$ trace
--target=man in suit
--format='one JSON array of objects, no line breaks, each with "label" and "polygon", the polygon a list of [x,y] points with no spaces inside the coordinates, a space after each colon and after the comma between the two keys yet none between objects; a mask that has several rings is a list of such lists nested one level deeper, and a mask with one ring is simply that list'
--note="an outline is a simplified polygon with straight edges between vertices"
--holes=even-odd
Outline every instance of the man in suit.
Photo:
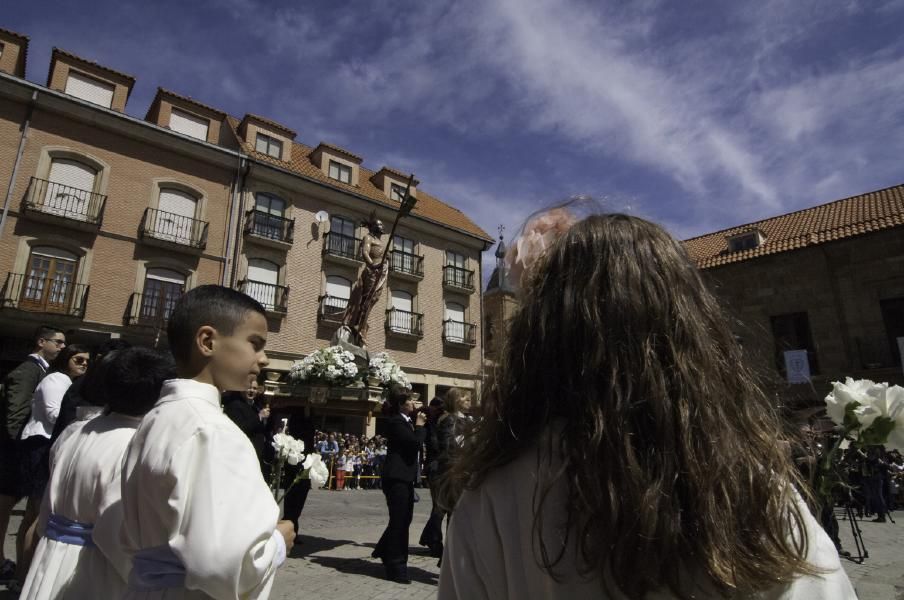
[{"label": "man in suit", "polygon": [[[22,430],[30,415],[32,398],[35,390],[49,368],[50,364],[67,344],[63,330],[49,326],[40,326],[35,334],[34,352],[6,376],[0,401],[3,427],[0,427],[0,539],[5,539],[9,520],[13,507],[23,495],[19,439]],[[0,581],[9,581],[15,576],[15,564],[6,558],[0,543]]]},{"label": "man in suit", "polygon": [[418,457],[426,438],[426,415],[418,410],[417,402],[412,399],[409,390],[392,388],[386,406],[389,418],[386,431],[387,452],[382,475],[382,487],[389,513],[389,522],[372,555],[381,559],[386,570],[387,579],[401,583],[411,583],[407,568],[409,531],[413,515],[414,485],[418,469]]},{"label": "man in suit", "polygon": [[258,408],[255,403],[258,396],[258,381],[253,381],[250,387],[244,392],[226,392],[222,399],[224,414],[231,420],[247,435],[253,446],[262,469],[262,474],[266,474],[264,468],[264,452],[267,439],[267,422],[270,415],[269,407]]}]

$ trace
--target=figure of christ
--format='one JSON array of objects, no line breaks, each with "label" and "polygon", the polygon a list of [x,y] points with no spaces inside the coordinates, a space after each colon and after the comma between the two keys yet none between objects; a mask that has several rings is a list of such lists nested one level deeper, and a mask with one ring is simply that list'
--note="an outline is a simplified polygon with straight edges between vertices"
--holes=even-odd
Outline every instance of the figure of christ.
[{"label": "figure of christ", "polygon": [[382,221],[378,219],[371,219],[367,224],[369,232],[362,240],[362,258],[365,266],[352,288],[342,325],[349,327],[356,334],[361,346],[366,344],[365,339],[368,329],[368,318],[372,309],[377,302],[387,279],[389,264],[382,259],[387,248],[382,239],[384,228]]}]

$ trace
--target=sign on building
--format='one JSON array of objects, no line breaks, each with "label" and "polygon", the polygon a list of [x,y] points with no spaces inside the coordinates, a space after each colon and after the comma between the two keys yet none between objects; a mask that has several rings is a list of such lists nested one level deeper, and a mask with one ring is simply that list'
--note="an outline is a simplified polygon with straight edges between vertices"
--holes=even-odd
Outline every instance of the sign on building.
[{"label": "sign on building", "polygon": [[792,350],[784,352],[785,365],[788,384],[808,383],[810,380],[810,369],[807,350]]}]

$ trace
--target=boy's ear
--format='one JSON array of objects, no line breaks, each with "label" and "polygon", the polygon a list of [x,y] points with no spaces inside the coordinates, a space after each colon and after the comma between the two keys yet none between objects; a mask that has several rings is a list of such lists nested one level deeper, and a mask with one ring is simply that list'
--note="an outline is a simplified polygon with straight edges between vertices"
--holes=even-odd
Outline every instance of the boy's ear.
[{"label": "boy's ear", "polygon": [[215,351],[215,344],[217,336],[217,330],[208,324],[199,328],[196,334],[195,341],[196,347],[202,357],[211,357]]}]

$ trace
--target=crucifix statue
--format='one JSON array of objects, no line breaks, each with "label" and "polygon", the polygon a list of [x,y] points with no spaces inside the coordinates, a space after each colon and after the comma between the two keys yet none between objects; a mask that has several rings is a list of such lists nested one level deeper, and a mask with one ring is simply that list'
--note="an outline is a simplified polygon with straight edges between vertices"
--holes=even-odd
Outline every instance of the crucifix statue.
[{"label": "crucifix statue", "polygon": [[364,266],[353,286],[345,312],[342,325],[333,337],[333,343],[343,346],[357,356],[366,355],[366,336],[368,329],[368,318],[379,297],[388,277],[389,265],[386,261],[391,252],[391,244],[399,221],[410,213],[417,200],[409,193],[414,178],[411,174],[390,232],[388,244],[383,241],[384,227],[383,223],[373,211],[365,224],[368,231],[362,241],[360,258],[364,261]]}]

